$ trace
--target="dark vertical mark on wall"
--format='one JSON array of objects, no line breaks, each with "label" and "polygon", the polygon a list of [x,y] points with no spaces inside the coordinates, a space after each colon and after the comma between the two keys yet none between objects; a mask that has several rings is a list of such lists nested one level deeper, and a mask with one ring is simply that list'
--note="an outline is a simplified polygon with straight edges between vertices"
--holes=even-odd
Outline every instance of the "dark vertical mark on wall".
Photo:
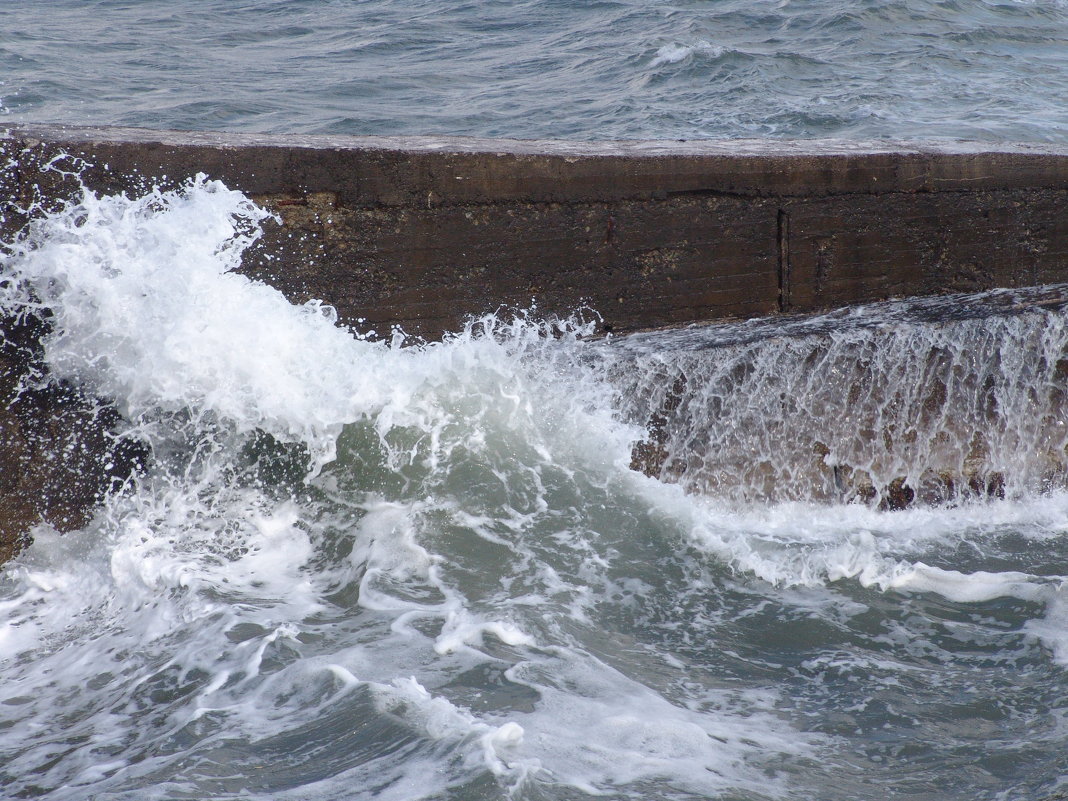
[{"label": "dark vertical mark on wall", "polygon": [[817,245],[814,293],[818,302],[823,291],[826,282],[833,266],[833,237],[818,240]]},{"label": "dark vertical mark on wall", "polygon": [[791,304],[789,242],[790,214],[779,208],[777,222],[778,260],[778,288],[779,292],[778,303],[780,312],[789,311]]}]

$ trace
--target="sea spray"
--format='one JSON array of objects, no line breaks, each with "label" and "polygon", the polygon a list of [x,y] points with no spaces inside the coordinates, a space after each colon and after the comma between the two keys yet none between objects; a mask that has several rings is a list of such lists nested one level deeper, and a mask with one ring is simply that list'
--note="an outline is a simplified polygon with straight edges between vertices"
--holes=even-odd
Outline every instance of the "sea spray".
[{"label": "sea spray", "polygon": [[[630,469],[633,444],[649,436],[641,411],[661,408],[628,388],[657,374],[618,341],[592,343],[582,322],[486,315],[435,345],[354,337],[321,304],[298,305],[234,272],[264,213],[220,184],[199,177],[177,190],[131,198],[88,195],[34,225],[4,257],[5,309],[48,305],[54,325],[43,346],[52,374],[112,398],[152,455],[144,471],[82,530],[62,537],[40,525],[34,545],[0,573],[0,783],[11,796],[61,799],[220,798],[854,798],[902,791],[968,798],[1053,791],[1064,754],[1061,572],[1068,550],[1068,502],[1058,490],[1040,488],[887,514],[874,504],[801,500],[764,505],[694,483],[666,483]],[[747,353],[786,366],[782,340],[772,338]],[[734,355],[721,349],[703,354],[710,371]],[[1014,760],[1000,763],[991,745],[994,730]]]}]

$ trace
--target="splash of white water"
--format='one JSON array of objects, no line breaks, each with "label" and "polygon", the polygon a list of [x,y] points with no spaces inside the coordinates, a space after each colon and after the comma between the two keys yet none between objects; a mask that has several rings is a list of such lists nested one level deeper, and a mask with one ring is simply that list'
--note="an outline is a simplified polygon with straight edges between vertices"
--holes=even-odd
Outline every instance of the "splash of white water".
[{"label": "splash of white water", "polygon": [[[217,182],[198,177],[178,192],[153,191],[140,198],[83,196],[63,211],[36,222],[4,258],[3,306],[8,310],[48,307],[55,316],[44,348],[52,374],[114,399],[155,458],[127,493],[111,498],[88,529],[63,537],[39,527],[35,544],[0,575],[0,698],[14,723],[0,729],[1,779],[15,791],[54,799],[170,797],[313,798],[614,794],[631,797],[736,794],[768,798],[803,794],[806,774],[839,740],[786,719],[781,691],[706,678],[714,649],[697,659],[648,642],[647,626],[625,623],[648,612],[671,634],[693,625],[715,646],[732,571],[774,600],[777,586],[834,590],[851,583],[893,592],[933,592],[964,603],[1006,594],[1059,608],[1057,579],[1016,570],[960,570],[931,561],[924,551],[991,524],[1052,532],[1066,519],[1063,497],[886,514],[864,505],[789,504],[732,507],[630,471],[631,446],[645,431],[621,420],[619,374],[612,359],[581,341],[590,330],[577,323],[481,318],[439,344],[414,347],[353,337],[321,303],[298,306],[234,271],[266,214]],[[719,352],[707,368],[717,375],[739,356]],[[786,364],[771,354],[745,358]],[[701,603],[692,616],[676,607]]]}]

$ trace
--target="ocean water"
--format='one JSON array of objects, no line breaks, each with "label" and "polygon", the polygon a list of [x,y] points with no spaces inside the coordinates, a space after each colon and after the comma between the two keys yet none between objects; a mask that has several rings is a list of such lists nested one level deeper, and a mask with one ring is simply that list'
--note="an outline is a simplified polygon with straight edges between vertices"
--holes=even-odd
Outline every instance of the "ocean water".
[{"label": "ocean water", "polygon": [[[0,796],[13,799],[710,799],[1055,799],[1068,792],[1068,495],[1065,490],[1068,287],[856,308],[823,317],[724,325],[604,340],[577,320],[544,320],[525,312],[480,318],[436,344],[374,339],[339,326],[327,305],[292,306],[277,291],[232,272],[266,215],[240,193],[200,176],[174,192],[83,199],[37,222],[3,252],[0,303],[9,313],[45,305],[55,313],[44,351],[54,376],[115,400],[129,424],[122,433],[150,447],[149,467],[80,531],[61,536],[40,525],[33,545],[0,571]],[[639,443],[662,456],[657,478],[631,467]],[[892,511],[894,478],[916,488],[909,508]]]},{"label": "ocean water", "polygon": [[[1025,801],[1068,798],[1068,286],[881,304],[812,317],[751,321],[608,339],[595,337],[586,312],[555,320],[524,309],[481,317],[433,344],[345,329],[325,304],[298,305],[233,271],[266,217],[248,198],[208,178],[192,176],[181,190],[126,197],[86,195],[0,248],[0,309],[11,314],[45,305],[54,317],[44,354],[54,376],[114,400],[127,421],[121,434],[149,448],[149,465],[82,530],[63,535],[39,525],[33,545],[0,570],[0,799],[124,799],[564,801],[620,799]],[[243,131],[606,138],[811,137],[1065,141],[1068,123],[1068,6],[1062,2],[755,1],[470,3],[302,0],[52,0],[0,3],[0,125],[26,121]]]},{"label": "ocean water", "polygon": [[743,137],[960,138],[989,141],[1065,142],[1068,129],[1068,4],[1061,0],[551,0],[471,2],[419,0],[5,0],[0,7],[0,125],[4,120],[289,133],[434,134],[578,139]]}]

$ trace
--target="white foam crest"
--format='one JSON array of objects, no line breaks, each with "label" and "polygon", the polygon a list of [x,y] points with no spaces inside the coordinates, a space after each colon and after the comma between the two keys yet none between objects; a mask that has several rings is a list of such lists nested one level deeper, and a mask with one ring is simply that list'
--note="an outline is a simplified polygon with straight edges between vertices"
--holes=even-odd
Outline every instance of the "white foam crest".
[{"label": "white foam crest", "polygon": [[896,589],[906,589],[917,592],[934,592],[952,601],[971,603],[986,601],[1007,596],[1029,601],[1048,601],[1053,599],[1056,585],[1063,585],[1066,579],[1058,577],[1039,579],[1034,576],[1016,571],[991,572],[987,571],[977,571],[970,573],[933,567],[918,561],[906,571],[893,578],[887,586]]},{"label": "white foam crest", "polygon": [[[375,426],[391,454],[391,465],[399,469],[419,458],[431,472],[448,463],[457,452],[482,453],[501,446],[502,436],[515,451],[510,462],[524,466],[541,463],[580,466],[607,474],[629,461],[629,447],[639,430],[620,423],[611,404],[612,390],[609,384],[579,358],[579,339],[592,332],[593,324],[574,320],[538,321],[530,311],[512,316],[493,314],[469,321],[461,332],[446,338],[440,345],[423,348],[418,356],[423,384],[394,395],[375,417]],[[407,425],[421,432],[418,450],[399,451],[389,443],[389,430]]]},{"label": "white foam crest", "polygon": [[497,726],[480,721],[467,710],[457,706],[442,697],[433,695],[413,677],[395,679],[388,685],[374,686],[376,704],[380,711],[401,716],[408,724],[416,726],[434,740],[461,741],[478,741],[478,751],[469,754],[469,758],[477,754],[495,775],[511,777],[517,783],[538,766],[535,762],[515,758],[515,749],[523,742],[524,730],[518,723],[510,721]]},{"label": "white foam crest", "polygon": [[[473,412],[487,425],[544,434],[576,454],[604,455],[603,437],[615,437],[610,457],[622,460],[631,433],[613,422],[608,393],[591,380],[582,392],[552,392],[554,388],[581,386],[571,376],[578,367],[568,346],[592,330],[592,323],[537,320],[534,315],[484,316],[442,344],[409,349],[358,340],[337,324],[333,309],[315,301],[294,307],[277,290],[237,274],[243,252],[260,236],[260,224],[269,216],[241,194],[200,175],[175,191],[153,190],[141,197],[100,196],[88,191],[61,211],[35,221],[3,258],[2,305],[9,310],[49,308],[53,330],[46,340],[46,360],[53,374],[115,401],[126,416],[136,421],[168,413],[189,415],[196,426],[220,419],[241,433],[259,427],[279,438],[309,443],[320,465],[331,458],[333,442],[344,424],[370,415],[384,441],[393,429],[407,426],[422,431],[429,446],[420,453],[432,470],[463,442],[454,436],[458,427],[475,446],[483,427],[462,425]],[[530,445],[548,459],[551,450],[537,440]],[[396,464],[411,460],[412,454],[396,453]],[[547,353],[554,347],[567,354],[562,360]],[[550,378],[563,366],[565,378]]]},{"label": "white foam crest", "polygon": [[483,645],[485,635],[490,634],[506,645],[532,647],[536,645],[534,638],[524,632],[513,623],[506,621],[485,621],[465,610],[461,609],[450,611],[446,618],[442,633],[435,639],[434,650],[440,654],[448,654],[465,647]]},{"label": "white foam crest", "polygon": [[[296,506],[287,502],[270,509],[246,492],[208,514],[202,509],[189,509],[189,519],[173,526],[153,515],[155,503],[143,504],[133,513],[133,502],[124,504],[110,553],[110,572],[117,591],[130,597],[130,603],[136,603],[139,596],[150,598],[176,590],[200,598],[220,594],[231,600],[246,596],[261,602],[268,599],[292,609],[295,615],[312,614],[319,608],[315,589],[303,569],[314,554],[308,532],[302,527]],[[170,495],[154,500],[167,504],[182,500],[180,496]],[[206,600],[206,611],[214,610],[220,604]]]},{"label": "white foam crest", "polygon": [[416,541],[416,527],[413,517],[416,505],[387,502],[371,503],[356,528],[356,538],[348,560],[357,571],[362,573],[359,583],[359,605],[366,609],[397,614],[393,627],[395,631],[408,631],[409,621],[425,616],[445,615],[461,602],[440,579],[436,565],[441,558],[433,555]]},{"label": "white foam crest", "polygon": [[710,58],[719,58],[726,50],[721,46],[714,45],[706,41],[700,41],[691,45],[685,45],[677,43],[670,43],[659,48],[650,63],[649,67],[655,67],[667,64],[674,64],[682,61],[694,53],[708,54]]},{"label": "white foam crest", "polygon": [[99,542],[99,530],[92,530],[62,535],[46,525],[38,525],[33,531],[34,545],[5,567],[4,582],[10,582],[10,595],[0,608],[5,617],[2,633],[10,648],[0,649],[0,659],[12,659],[56,642],[58,633],[65,631],[84,632],[98,620],[111,601],[112,593],[106,545]]},{"label": "white foam crest", "polygon": [[1062,538],[1068,530],[1068,494],[1061,492],[1033,499],[946,508],[921,507],[892,513],[882,512],[862,504],[847,504],[830,507],[814,503],[784,503],[741,510],[721,508],[712,500],[686,495],[681,489],[633,475],[634,486],[670,519],[677,521],[694,543],[736,569],[778,586],[823,586],[845,579],[855,580],[862,586],[896,591],[933,592],[953,601],[978,602],[1006,596],[1045,603],[1066,578],[1061,576],[1039,576],[1016,571],[959,571],[930,566],[912,556],[919,550],[955,545],[964,533],[1010,528],[1038,542]]},{"label": "white foam crest", "polygon": [[360,401],[380,402],[390,394],[367,374],[371,352],[385,350],[358,342],[337,325],[333,310],[317,302],[293,307],[278,291],[236,273],[243,251],[258,238],[266,214],[242,195],[200,175],[176,191],[153,190],[141,197],[101,196],[88,192],[61,212],[36,221],[4,261],[5,307],[43,305],[52,310],[54,331],[46,340],[46,359],[54,374],[114,400],[131,420],[159,410],[212,414],[248,427],[262,427],[279,437],[323,445],[361,411]]},{"label": "white foam crest", "polygon": [[[242,434],[260,428],[280,439],[307,443],[316,469],[332,459],[336,438],[346,423],[370,416],[397,469],[420,460],[433,471],[458,447],[479,448],[486,429],[519,429],[530,436],[528,445],[548,461],[552,450],[566,449],[570,458],[623,461],[631,434],[614,422],[606,391],[589,381],[582,392],[551,391],[580,385],[554,376],[554,369],[575,360],[545,357],[548,343],[564,352],[592,328],[590,323],[535,320],[531,313],[504,320],[489,314],[441,344],[409,349],[358,340],[338,325],[333,310],[315,301],[294,307],[278,291],[236,273],[243,251],[258,238],[266,214],[240,193],[200,176],[175,191],[154,190],[141,197],[99,196],[87,191],[66,209],[37,221],[3,259],[2,305],[8,309],[50,308],[53,330],[46,340],[46,359],[53,374],[113,400],[159,453],[187,447],[189,443],[163,444],[181,426],[180,438],[199,437],[215,421],[222,423],[208,448],[233,449],[238,443],[220,443],[227,430]],[[420,432],[416,447],[399,451],[389,434],[404,426]]]}]

